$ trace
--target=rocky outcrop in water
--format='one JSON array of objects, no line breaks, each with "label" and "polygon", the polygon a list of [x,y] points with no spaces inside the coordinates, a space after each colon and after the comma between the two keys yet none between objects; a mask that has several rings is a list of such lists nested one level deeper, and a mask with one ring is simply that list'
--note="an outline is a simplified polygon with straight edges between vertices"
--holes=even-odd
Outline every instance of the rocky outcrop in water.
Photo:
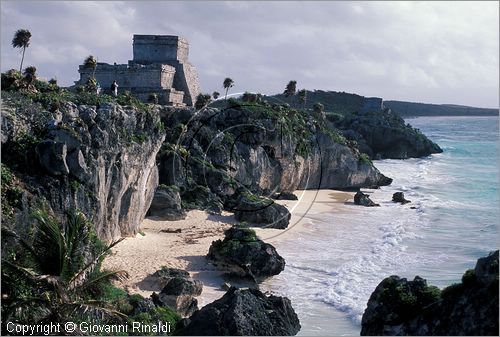
[{"label": "rocky outcrop in water", "polygon": [[395,202],[397,202],[403,204],[411,203],[411,201],[406,199],[403,192],[395,192],[392,197],[392,201]]},{"label": "rocky outcrop in water", "polygon": [[498,250],[488,256],[479,259],[474,269],[469,270],[463,275],[461,283],[452,285],[442,290],[432,286],[428,286],[426,280],[417,276],[412,282],[394,275],[385,279],[376,287],[369,300],[362,321],[361,335],[498,335],[499,327],[499,256]]},{"label": "rocky outcrop in water", "polygon": [[135,234],[151,203],[154,192],[158,184],[158,171],[155,160],[157,154],[165,137],[158,112],[153,112],[112,104],[102,104],[98,107],[82,105],[78,106],[70,102],[64,104],[60,110],[52,113],[43,109],[41,105],[21,100],[15,101],[6,101],[2,106],[2,161],[11,168],[22,182],[25,189],[23,198],[24,202],[16,216],[12,221],[22,226],[31,211],[31,207],[45,203],[58,215],[72,209],[79,209],[94,223],[97,234],[103,239],[108,240]]},{"label": "rocky outcrop in water", "polygon": [[300,328],[299,320],[293,308],[289,299],[285,297],[267,296],[258,290],[254,289],[239,290],[233,287],[220,299],[209,304],[193,314],[189,319],[189,324],[178,332],[179,335],[190,335],[233,336],[241,335],[244,336],[289,336],[296,335]]},{"label": "rocky outcrop in water", "polygon": [[368,207],[376,207],[380,206],[379,204],[375,203],[370,199],[368,194],[363,193],[360,191],[358,191],[354,196],[354,203],[357,205]]},{"label": "rocky outcrop in water", "polygon": [[229,273],[244,277],[250,277],[258,282],[264,278],[279,274],[285,268],[285,261],[277,252],[273,246],[258,239],[254,230],[247,228],[243,228],[233,227],[225,231],[225,239],[214,241],[210,247],[207,259],[212,263],[228,271]]},{"label": "rocky outcrop in water", "polygon": [[339,120],[335,122],[336,126],[343,130],[344,137],[357,142],[360,151],[368,154],[370,158],[377,159],[391,158],[394,159],[403,159],[427,156],[434,153],[441,153],[442,149],[435,143],[430,140],[418,130],[405,123],[403,119],[388,109],[363,113],[356,113],[343,116]]}]

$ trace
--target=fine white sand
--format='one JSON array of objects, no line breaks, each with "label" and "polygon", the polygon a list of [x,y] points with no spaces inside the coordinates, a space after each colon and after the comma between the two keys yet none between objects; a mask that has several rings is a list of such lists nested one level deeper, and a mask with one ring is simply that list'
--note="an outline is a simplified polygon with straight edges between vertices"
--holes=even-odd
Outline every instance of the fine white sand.
[{"label": "fine white sand", "polygon": [[[200,280],[204,283],[203,291],[198,300],[201,307],[221,297],[226,292],[219,288],[224,283],[223,272],[208,264],[205,257],[213,240],[223,239],[223,231],[236,222],[232,214],[225,212],[221,215],[210,215],[203,211],[193,210],[188,213],[186,219],[177,221],[165,221],[152,217],[145,219],[141,226],[141,233],[133,237],[127,238],[114,247],[112,255],[105,258],[103,268],[124,270],[128,272],[130,278],[118,284],[130,293],[138,293],[145,297],[149,297],[153,291],[158,292],[162,290],[150,275],[163,266],[187,269],[193,278]],[[310,226],[310,218],[314,218],[314,214],[325,212],[342,211],[335,204],[352,202],[354,193],[331,190],[296,191],[299,200],[295,201],[276,201],[286,206],[292,214],[289,227],[285,230],[255,228],[259,237],[269,243],[284,235],[292,235],[298,231],[308,230]],[[243,287],[245,284],[236,284]]]}]

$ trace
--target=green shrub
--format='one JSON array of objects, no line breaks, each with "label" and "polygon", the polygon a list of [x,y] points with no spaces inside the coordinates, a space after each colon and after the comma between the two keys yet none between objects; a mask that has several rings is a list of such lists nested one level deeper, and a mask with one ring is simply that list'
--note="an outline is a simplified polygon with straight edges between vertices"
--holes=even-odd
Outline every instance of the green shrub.
[{"label": "green shrub", "polygon": [[425,305],[436,302],[437,301],[441,298],[441,291],[438,287],[434,286],[427,286],[422,292],[419,296],[420,301]]},{"label": "green shrub", "polygon": [[441,292],[441,297],[444,299],[452,298],[458,296],[462,293],[464,288],[462,283],[456,283],[444,288]]},{"label": "green shrub", "polygon": [[473,269],[469,269],[463,274],[462,279],[462,281],[463,285],[468,285],[473,284],[476,280],[475,270]]},{"label": "green shrub", "polygon": [[128,316],[128,321],[129,327],[128,331],[130,335],[158,335],[152,332],[150,333],[138,332],[134,333],[132,326],[133,322],[139,322],[145,325],[155,325],[159,322],[163,323],[168,323],[171,328],[171,332],[165,335],[173,335],[177,328],[177,324],[182,318],[174,311],[167,307],[154,307],[156,308],[148,312],[142,312],[132,316]]},{"label": "green shrub", "polygon": [[372,162],[369,156],[365,153],[360,153],[359,158],[359,162],[363,164],[371,164]]},{"label": "green shrub", "polygon": [[76,193],[77,192],[79,191],[81,187],[81,183],[77,180],[74,179],[70,181],[70,187],[72,191]]}]

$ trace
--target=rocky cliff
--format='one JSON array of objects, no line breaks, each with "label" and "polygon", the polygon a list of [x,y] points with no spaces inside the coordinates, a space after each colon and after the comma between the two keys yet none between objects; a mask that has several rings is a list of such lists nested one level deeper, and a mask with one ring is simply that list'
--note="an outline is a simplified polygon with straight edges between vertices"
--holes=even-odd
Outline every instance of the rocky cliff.
[{"label": "rocky cliff", "polygon": [[243,186],[254,193],[269,196],[281,192],[299,189],[334,188],[341,189],[380,186],[390,184],[391,180],[380,173],[369,160],[365,160],[358,150],[323,119],[287,107],[264,104],[231,102],[228,108],[218,109],[206,109],[193,116],[185,111],[164,108],[163,115],[164,124],[170,126],[165,146],[159,158],[160,166],[160,182],[166,185],[176,185],[185,187],[181,191],[181,196],[185,196],[191,185],[195,184],[207,187],[213,193],[220,197],[222,202],[234,194],[236,188]]},{"label": "rocky cliff", "polygon": [[330,115],[329,118],[333,119],[336,126],[342,130],[344,136],[348,139],[357,142],[360,151],[368,154],[370,158],[377,159],[391,158],[394,159],[403,159],[427,156],[434,153],[441,153],[442,149],[418,130],[405,123],[403,119],[389,109],[361,113],[355,113],[341,116],[335,115]]},{"label": "rocky cliff", "polygon": [[105,103],[98,106],[76,105],[68,101],[52,113],[25,97],[4,95],[2,107],[2,161],[5,168],[14,173],[19,195],[15,203],[18,211],[13,213],[6,223],[21,224],[27,221],[33,207],[49,207],[55,214],[62,214],[71,209],[80,209],[95,225],[97,234],[103,239],[110,240],[135,233],[149,208],[158,182],[158,172],[155,159],[165,137],[159,113],[136,108]]},{"label": "rocky cliff", "polygon": [[461,283],[450,286],[441,291],[436,287],[428,286],[425,280],[417,276],[412,282],[395,276],[388,277],[379,284],[369,299],[362,321],[361,335],[495,335],[499,333],[499,254],[498,250],[488,256],[479,259],[474,269],[470,269],[463,275]]}]

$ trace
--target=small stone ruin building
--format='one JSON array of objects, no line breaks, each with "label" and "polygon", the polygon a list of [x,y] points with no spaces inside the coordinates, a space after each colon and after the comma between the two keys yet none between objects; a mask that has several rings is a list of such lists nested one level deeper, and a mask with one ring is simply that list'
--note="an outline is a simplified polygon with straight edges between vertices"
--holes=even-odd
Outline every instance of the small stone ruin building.
[{"label": "small stone ruin building", "polygon": [[[115,79],[119,87],[119,93],[129,91],[142,101],[147,101],[151,93],[157,94],[160,104],[175,106],[193,106],[200,91],[199,83],[196,68],[188,61],[189,45],[186,39],[178,36],[162,35],[133,35],[133,60],[129,60],[127,64],[116,64],[98,63],[95,72],[95,77],[100,86],[105,92],[110,90],[111,85]],[[85,85],[89,77],[93,77],[93,69],[80,64],[79,69],[80,78],[75,85]]]},{"label": "small stone ruin building", "polygon": [[363,106],[360,112],[361,114],[365,114],[369,112],[375,112],[384,111],[385,107],[383,103],[383,99],[378,97],[365,97],[363,102]]}]

